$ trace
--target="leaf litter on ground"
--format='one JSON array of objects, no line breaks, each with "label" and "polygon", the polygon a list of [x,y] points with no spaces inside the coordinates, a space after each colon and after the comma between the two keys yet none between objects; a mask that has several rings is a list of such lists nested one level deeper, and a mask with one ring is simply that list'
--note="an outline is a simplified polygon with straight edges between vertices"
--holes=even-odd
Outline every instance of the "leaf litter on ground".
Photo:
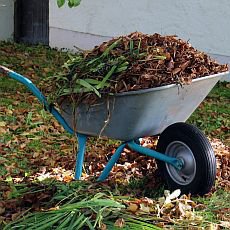
[{"label": "leaf litter on ground", "polygon": [[[74,153],[71,146],[73,141],[64,131],[49,115],[45,116],[36,99],[28,93],[25,93],[23,89],[17,85],[13,85],[12,90],[17,93],[13,95],[1,88],[1,105],[0,103],[1,122],[5,125],[0,127],[1,131],[0,148],[1,156],[0,160],[1,172],[1,181],[7,180],[13,182],[1,183],[0,203],[1,219],[3,223],[16,220],[21,216],[25,216],[27,212],[40,211],[42,208],[47,210],[49,204],[54,205],[55,201],[50,202],[54,196],[56,190],[55,185],[47,188],[39,184],[30,186],[31,181],[44,181],[44,179],[52,178],[56,181],[63,183],[63,189],[68,188],[67,184],[72,184],[75,160]],[[128,195],[128,198],[141,199],[146,195],[143,191],[143,185],[146,190],[151,191],[160,187],[160,178],[157,172],[155,163],[153,159],[139,155],[127,149],[125,149],[118,163],[111,172],[109,180],[99,186],[109,186],[110,190],[119,195]],[[86,155],[86,161],[83,179],[94,182],[93,178],[101,172],[108,159],[112,156],[118,144],[107,140],[102,140],[96,141],[92,139],[89,144]],[[10,59],[4,60],[8,67],[13,67],[15,62],[13,53],[17,52],[16,58],[22,58],[15,66],[19,72],[22,68],[20,63],[23,63],[24,70],[25,75],[32,77],[41,86],[45,81],[41,77],[45,72],[43,67],[38,72],[34,71],[39,67],[33,63],[41,63],[40,66],[44,65],[40,57],[45,57],[46,48],[42,54],[41,47],[39,47],[38,57],[32,49],[27,52],[22,49],[17,50],[18,45],[6,44],[2,46],[5,53],[7,49],[11,53]],[[216,153],[218,165],[218,170],[217,177],[218,183],[214,191],[223,188],[229,191],[229,147],[223,144],[220,140],[211,138],[211,141]],[[155,223],[165,227],[168,223],[173,224],[173,211],[170,216],[161,221],[155,221],[155,216],[150,220],[144,219],[141,223]],[[57,61],[51,64],[44,58],[46,65],[51,65],[50,69],[50,73],[56,69],[61,69],[58,55],[54,51],[54,59]],[[135,207],[139,212],[142,209],[143,216],[150,209],[145,201],[138,201]],[[155,147],[157,139],[152,137],[142,139],[142,144],[151,148]],[[217,213],[223,220],[222,224],[227,226],[228,220],[228,216],[224,219],[222,213],[224,209]],[[133,222],[141,219],[141,216],[134,217],[130,211],[130,218]],[[113,221],[122,225],[123,221],[118,219]],[[7,86],[1,85],[1,87],[11,87],[7,80]],[[27,69],[28,56],[31,56]],[[25,99],[29,104],[24,106]],[[125,223],[130,221],[127,216]],[[44,83],[43,87],[48,88]],[[5,58],[2,55],[0,59]],[[111,226],[108,222],[107,226]]]}]

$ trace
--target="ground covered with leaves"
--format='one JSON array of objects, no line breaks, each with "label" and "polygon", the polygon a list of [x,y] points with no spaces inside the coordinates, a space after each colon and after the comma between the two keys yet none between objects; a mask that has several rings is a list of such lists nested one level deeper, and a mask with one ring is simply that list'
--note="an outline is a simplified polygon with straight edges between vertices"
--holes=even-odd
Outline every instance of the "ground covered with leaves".
[{"label": "ground covered with leaves", "polygon": [[[75,164],[75,158],[76,140],[64,131],[62,127],[48,114],[25,87],[0,74],[0,225],[6,229],[51,229],[47,221],[60,229],[68,229],[86,226],[91,229],[109,229],[113,228],[140,229],[140,225],[148,229],[169,228],[183,229],[190,229],[206,227],[212,229],[229,229],[230,221],[229,210],[230,197],[229,193],[230,187],[230,163],[229,159],[230,145],[229,129],[230,125],[230,83],[219,83],[208,96],[191,117],[188,122],[195,124],[209,137],[217,158],[217,176],[216,185],[212,192],[204,197],[198,197],[180,196],[177,190],[170,194],[163,185],[154,160],[125,149],[118,163],[113,169],[108,180],[102,183],[95,182],[95,178],[99,175],[120,142],[110,140],[90,138],[88,141],[83,176],[83,181],[73,181],[73,171]],[[41,46],[27,46],[10,43],[0,42],[0,64],[21,73],[34,81],[45,94],[46,92],[45,78],[61,70],[61,65],[69,58],[68,53],[55,50]],[[155,148],[158,139],[151,137],[142,140],[142,145]]]}]

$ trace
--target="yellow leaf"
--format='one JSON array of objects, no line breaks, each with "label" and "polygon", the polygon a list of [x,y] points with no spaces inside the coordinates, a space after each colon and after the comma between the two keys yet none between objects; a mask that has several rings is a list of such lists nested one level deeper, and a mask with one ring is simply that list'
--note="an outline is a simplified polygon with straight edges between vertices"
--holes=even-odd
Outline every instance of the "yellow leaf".
[{"label": "yellow leaf", "polygon": [[32,134],[29,132],[24,132],[19,135],[23,136],[27,136]]},{"label": "yellow leaf", "polygon": [[144,204],[142,202],[140,205],[140,210],[144,211],[142,212],[150,213],[150,208]]},{"label": "yellow leaf", "polygon": [[127,208],[128,211],[135,212],[138,210],[138,205],[134,203],[130,203],[128,207]]},{"label": "yellow leaf", "polygon": [[0,123],[0,127],[5,127],[6,126],[6,122],[2,121]]},{"label": "yellow leaf", "polygon": [[10,115],[14,114],[13,113],[13,111],[8,109],[6,109],[6,113]]},{"label": "yellow leaf", "polygon": [[0,127],[0,134],[3,134],[7,133],[6,129]]},{"label": "yellow leaf", "polygon": [[58,206],[54,207],[53,207],[49,209],[49,211],[53,211],[58,210],[61,208]]},{"label": "yellow leaf", "polygon": [[67,183],[73,181],[74,177],[73,179],[73,176],[69,175],[68,175],[64,176],[64,177],[63,181]]},{"label": "yellow leaf", "polygon": [[39,157],[40,153],[38,152],[34,152],[33,157],[34,158],[35,158]]}]

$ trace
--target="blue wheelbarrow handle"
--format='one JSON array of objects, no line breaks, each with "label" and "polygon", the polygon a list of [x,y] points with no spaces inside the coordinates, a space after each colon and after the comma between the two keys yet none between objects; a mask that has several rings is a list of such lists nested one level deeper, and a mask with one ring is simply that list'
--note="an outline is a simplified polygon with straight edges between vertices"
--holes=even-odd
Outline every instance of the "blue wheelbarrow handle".
[{"label": "blue wheelbarrow handle", "polygon": [[[82,167],[83,163],[87,136],[79,133],[75,133],[69,126],[61,115],[54,106],[48,103],[46,98],[36,86],[27,78],[5,67],[0,65],[0,72],[5,74],[26,86],[38,99],[44,106],[57,120],[65,129],[65,130],[74,135],[77,135],[78,139],[79,147],[76,159],[76,168],[75,179],[80,179],[82,171]],[[153,150],[147,149],[140,146],[133,141],[129,141],[121,144],[118,148],[115,153],[106,166],[98,180],[101,181],[105,179],[109,174],[113,166],[116,162],[120,156],[125,146],[128,145],[132,149],[148,156],[154,157],[157,159],[162,160],[173,165],[177,169],[181,169],[184,163],[180,160],[173,157],[166,156]]]},{"label": "blue wheelbarrow handle", "polygon": [[32,81],[25,77],[5,67],[0,65],[0,73],[6,74],[7,75],[11,78],[21,83],[27,87],[38,99],[43,105],[56,119],[64,128],[65,130],[71,134],[75,134],[74,133],[73,129],[69,126],[61,115],[56,108],[48,103],[46,98],[38,88],[34,85]]}]

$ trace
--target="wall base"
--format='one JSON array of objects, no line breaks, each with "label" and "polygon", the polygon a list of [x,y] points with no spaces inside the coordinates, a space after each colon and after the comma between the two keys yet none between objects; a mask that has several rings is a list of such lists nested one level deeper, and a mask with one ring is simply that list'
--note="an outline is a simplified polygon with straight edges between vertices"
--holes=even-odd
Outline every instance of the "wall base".
[{"label": "wall base", "polygon": [[111,37],[96,35],[87,33],[83,33],[74,31],[66,30],[58,28],[50,27],[49,34],[49,45],[54,48],[65,48],[73,51],[84,50],[88,50],[93,48],[94,46],[99,45],[103,42],[111,39]]}]

